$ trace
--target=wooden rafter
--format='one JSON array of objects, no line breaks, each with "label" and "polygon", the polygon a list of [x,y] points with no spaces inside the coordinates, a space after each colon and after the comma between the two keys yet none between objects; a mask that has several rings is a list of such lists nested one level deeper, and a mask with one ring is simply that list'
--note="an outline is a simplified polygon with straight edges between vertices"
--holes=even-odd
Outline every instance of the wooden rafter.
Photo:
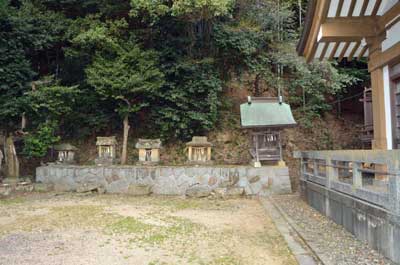
[{"label": "wooden rafter", "polygon": [[336,15],[334,16],[339,17],[340,17],[340,15],[344,2],[344,0],[339,0],[339,2],[338,7],[336,11]]},{"label": "wooden rafter", "polygon": [[381,5],[382,1],[383,0],[376,0],[376,2],[371,15],[374,16],[376,16],[379,9]]},{"label": "wooden rafter", "polygon": [[348,16],[351,17],[353,16],[354,9],[357,1],[355,0],[351,0],[350,6],[349,9]]},{"label": "wooden rafter", "polygon": [[365,45],[360,52],[360,54],[359,54],[357,59],[360,60],[363,56],[364,58],[364,55],[366,52],[368,48],[368,47],[369,46]]},{"label": "wooden rafter", "polygon": [[320,55],[319,60],[323,60],[325,57],[326,52],[329,45],[329,42],[324,42],[324,46]]},{"label": "wooden rafter", "polygon": [[342,17],[338,18],[329,18],[321,25],[319,35],[319,42],[327,41],[331,42],[342,41],[358,41],[363,38],[373,37],[376,36],[376,30],[377,26],[376,20],[372,17]]},{"label": "wooden rafter", "polygon": [[385,27],[388,24],[392,22],[393,22],[393,20],[397,18],[400,13],[400,2],[398,2],[392,7],[381,17],[380,18],[379,23],[381,27]]},{"label": "wooden rafter", "polygon": [[348,57],[348,61],[352,61],[353,58],[356,52],[357,51],[361,44],[361,42],[357,42],[355,46],[353,48]]},{"label": "wooden rafter", "polygon": [[368,6],[369,0],[364,0],[363,3],[360,14],[360,16],[365,16],[365,13]]},{"label": "wooden rafter", "polygon": [[343,60],[345,54],[350,44],[350,42],[346,42],[342,50],[338,59],[339,62]]},{"label": "wooden rafter", "polygon": [[317,46],[317,44],[318,30],[321,24],[323,23],[327,16],[329,8],[330,0],[318,0],[317,3],[316,10],[314,15],[316,19],[317,20],[314,20],[310,30],[311,34],[310,33],[309,39],[313,41],[307,43],[305,47],[303,52],[306,58],[307,62],[309,62],[313,59],[314,59]]},{"label": "wooden rafter", "polygon": [[373,71],[378,68],[388,64],[392,62],[396,62],[399,60],[400,56],[400,43],[397,43],[388,49],[382,52],[377,52],[369,54],[369,60],[368,65],[369,71]]},{"label": "wooden rafter", "polygon": [[332,60],[334,57],[340,44],[339,40],[338,42],[336,42],[332,50],[330,55],[329,56],[329,60]]}]

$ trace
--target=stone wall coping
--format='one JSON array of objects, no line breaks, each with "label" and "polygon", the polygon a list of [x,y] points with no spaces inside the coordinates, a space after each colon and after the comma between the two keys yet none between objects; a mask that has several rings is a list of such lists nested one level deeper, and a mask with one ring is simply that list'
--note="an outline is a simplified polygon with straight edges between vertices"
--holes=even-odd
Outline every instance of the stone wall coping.
[{"label": "stone wall coping", "polygon": [[160,168],[233,168],[231,169],[238,168],[250,168],[259,169],[268,168],[272,169],[287,168],[286,166],[272,165],[268,166],[254,167],[250,165],[81,165],[61,164],[49,164],[38,167],[41,168],[49,167],[62,168],[75,168],[79,169],[88,168],[151,168],[155,169]]}]

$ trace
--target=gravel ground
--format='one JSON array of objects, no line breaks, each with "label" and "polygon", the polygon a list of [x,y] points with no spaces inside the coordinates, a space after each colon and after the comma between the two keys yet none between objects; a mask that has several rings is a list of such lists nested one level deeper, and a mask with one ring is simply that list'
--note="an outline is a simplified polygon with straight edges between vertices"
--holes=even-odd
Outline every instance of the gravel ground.
[{"label": "gravel ground", "polygon": [[246,199],[215,200],[207,199],[189,199],[173,197],[132,197],[117,195],[81,195],[68,193],[59,195],[55,194],[33,194],[0,200],[0,265],[108,265],[112,264],[143,265],[291,265],[297,264],[286,243],[258,200]]},{"label": "gravel ground", "polygon": [[309,206],[296,195],[280,195],[272,197],[273,202],[288,216],[295,225],[301,235],[326,265],[353,265],[357,264],[361,265],[390,264],[394,264],[372,249],[366,244],[358,240],[350,233]]}]

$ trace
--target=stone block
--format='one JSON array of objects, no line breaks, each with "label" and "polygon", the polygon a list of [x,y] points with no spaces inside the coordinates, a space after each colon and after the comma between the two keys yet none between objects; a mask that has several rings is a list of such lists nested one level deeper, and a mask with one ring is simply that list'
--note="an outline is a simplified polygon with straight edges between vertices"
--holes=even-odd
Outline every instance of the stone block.
[{"label": "stone block", "polygon": [[152,192],[151,186],[147,185],[136,184],[132,184],[130,185],[129,185],[127,193],[131,195],[137,196],[141,196],[150,195]]},{"label": "stone block", "polygon": [[220,198],[222,199],[226,197],[227,189],[228,188],[216,188],[212,191],[212,195],[213,194],[215,198]]},{"label": "stone block", "polygon": [[186,196],[194,198],[200,198],[207,197],[211,194],[211,190],[209,187],[197,185],[192,187],[191,187],[186,190]]},{"label": "stone block", "polygon": [[259,181],[260,180],[260,176],[254,176],[249,178],[249,183],[254,183]]},{"label": "stone block", "polygon": [[128,191],[128,187],[129,185],[125,179],[120,179],[120,180],[112,182],[111,184],[105,186],[106,192],[109,193],[127,193]]},{"label": "stone block", "polygon": [[9,196],[11,194],[12,190],[12,186],[9,184],[0,184],[0,196]]},{"label": "stone block", "polygon": [[230,187],[226,189],[226,196],[229,197],[239,197],[243,195],[244,193],[244,188],[238,187]]},{"label": "stone block", "polygon": [[54,190],[54,185],[49,183],[35,183],[33,184],[34,188],[33,190],[37,192],[48,192]]},{"label": "stone block", "polygon": [[100,188],[101,192],[104,188],[100,184],[96,183],[80,183],[77,188],[75,192],[82,193],[88,192],[95,191],[97,192]]},{"label": "stone block", "polygon": [[34,188],[33,184],[29,182],[19,182],[18,184],[17,182],[15,189],[16,191],[25,192],[32,192]]},{"label": "stone block", "polygon": [[91,182],[96,183],[94,182],[99,182],[100,179],[103,179],[103,168],[101,167],[84,167],[75,170],[75,176],[74,181],[77,182],[83,183],[86,182]]},{"label": "stone block", "polygon": [[160,176],[154,184],[152,188],[152,192],[155,194],[164,195],[184,195],[185,191],[189,184],[187,183],[180,183],[178,186],[176,179],[172,176]]},{"label": "stone block", "polygon": [[218,180],[218,178],[214,176],[210,176],[208,180],[208,184],[209,186],[213,186],[217,184]]}]

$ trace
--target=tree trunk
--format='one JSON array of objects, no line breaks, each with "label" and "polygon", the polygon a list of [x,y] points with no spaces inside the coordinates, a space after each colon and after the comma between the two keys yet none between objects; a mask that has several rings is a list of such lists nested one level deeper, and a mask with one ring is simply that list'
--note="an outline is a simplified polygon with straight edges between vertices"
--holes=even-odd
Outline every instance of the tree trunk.
[{"label": "tree trunk", "polygon": [[127,160],[127,151],[128,139],[128,135],[130,127],[129,124],[129,119],[127,114],[124,118],[123,123],[123,142],[121,160],[121,164],[126,164]]},{"label": "tree trunk", "polygon": [[260,74],[257,74],[254,81],[254,94],[256,97],[261,96],[262,92],[261,94],[260,87]]},{"label": "tree trunk", "polygon": [[21,123],[21,130],[24,131],[26,127],[27,121],[25,111],[23,114],[22,112]]}]

